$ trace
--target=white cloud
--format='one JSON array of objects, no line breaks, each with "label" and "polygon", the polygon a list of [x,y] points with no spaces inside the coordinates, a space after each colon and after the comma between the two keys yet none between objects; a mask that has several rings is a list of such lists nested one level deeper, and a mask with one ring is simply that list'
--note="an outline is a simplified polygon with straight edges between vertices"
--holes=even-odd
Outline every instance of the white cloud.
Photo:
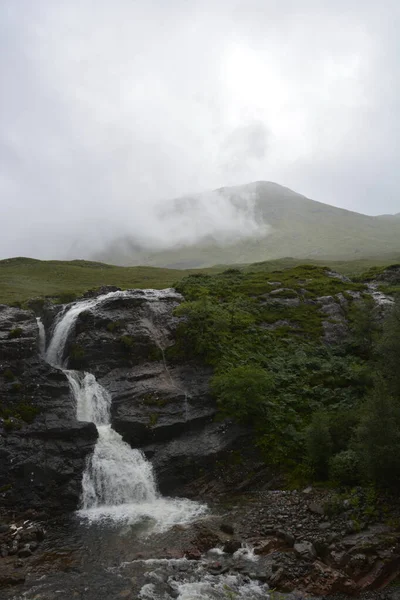
[{"label": "white cloud", "polygon": [[[395,0],[343,2],[317,1],[222,0],[218,2],[119,0],[44,0],[40,2],[3,0],[0,7],[0,73],[5,91],[0,98],[0,183],[2,218],[1,256],[30,253],[39,256],[62,256],[74,240],[86,238],[89,245],[105,238],[128,233],[152,243],[174,236],[183,223],[165,226],[157,220],[158,207],[168,198],[261,179],[276,181],[319,200],[370,213],[399,211],[398,139],[399,109],[397,79],[399,6]],[[215,233],[214,215],[206,211],[184,225],[185,236],[198,236],[198,229]],[[226,213],[232,235],[238,235],[237,222]]]}]

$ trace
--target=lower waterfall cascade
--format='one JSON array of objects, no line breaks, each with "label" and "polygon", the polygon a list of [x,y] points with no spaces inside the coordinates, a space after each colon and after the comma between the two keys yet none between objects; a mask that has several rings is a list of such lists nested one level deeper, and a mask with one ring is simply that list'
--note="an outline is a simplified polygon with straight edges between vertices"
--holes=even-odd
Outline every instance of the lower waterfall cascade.
[{"label": "lower waterfall cascade", "polygon": [[110,408],[112,399],[107,390],[99,384],[93,374],[67,369],[64,357],[66,343],[79,315],[85,310],[92,309],[111,297],[129,297],[139,294],[150,302],[176,293],[172,290],[123,291],[111,292],[93,299],[78,301],[67,307],[57,317],[49,343],[46,351],[43,324],[38,320],[41,353],[49,364],[63,371],[68,380],[71,392],[76,403],[76,416],[78,421],[93,422],[97,426],[98,438],[94,451],[87,461],[82,480],[81,508],[77,513],[91,521],[105,519],[134,523],[144,520],[151,520],[155,529],[159,531],[165,530],[174,525],[187,523],[206,512],[205,506],[193,501],[163,497],[158,492],[152,466],[141,450],[131,448],[111,426]]}]

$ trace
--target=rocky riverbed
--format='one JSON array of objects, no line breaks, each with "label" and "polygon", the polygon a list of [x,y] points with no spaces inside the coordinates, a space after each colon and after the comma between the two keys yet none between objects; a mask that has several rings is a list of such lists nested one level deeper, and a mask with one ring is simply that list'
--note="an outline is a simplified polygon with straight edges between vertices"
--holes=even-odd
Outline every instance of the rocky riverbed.
[{"label": "rocky riverbed", "polygon": [[332,492],[307,488],[300,491],[274,490],[219,499],[216,503],[209,502],[209,512],[198,521],[157,533],[150,521],[134,525],[106,522],[89,524],[73,516],[47,522],[47,531],[39,524],[27,521],[22,525],[3,526],[8,554],[0,560],[0,579],[4,588],[2,597],[9,599],[45,600],[79,598],[90,600],[121,598],[148,600],[178,598],[245,598],[249,600],[264,599],[342,598],[356,595],[362,598],[397,600],[400,594],[395,584],[400,572],[400,528],[366,517],[364,523],[358,523],[359,514],[364,508],[355,507],[354,497],[338,499]]}]

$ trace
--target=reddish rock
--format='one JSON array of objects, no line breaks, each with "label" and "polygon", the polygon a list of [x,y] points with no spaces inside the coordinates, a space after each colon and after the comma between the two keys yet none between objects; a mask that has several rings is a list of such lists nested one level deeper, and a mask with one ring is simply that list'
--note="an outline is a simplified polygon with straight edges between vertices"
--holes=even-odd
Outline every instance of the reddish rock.
[{"label": "reddish rock", "polygon": [[189,560],[200,560],[202,555],[201,556],[201,552],[196,548],[191,548],[187,550],[186,550],[184,554],[185,557]]}]

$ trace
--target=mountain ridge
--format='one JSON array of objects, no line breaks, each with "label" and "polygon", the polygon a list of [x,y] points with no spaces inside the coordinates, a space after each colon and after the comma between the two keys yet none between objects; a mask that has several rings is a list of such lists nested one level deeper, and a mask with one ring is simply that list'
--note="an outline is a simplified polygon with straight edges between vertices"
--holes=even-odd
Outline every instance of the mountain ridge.
[{"label": "mountain ridge", "polygon": [[[219,264],[249,263],[280,258],[286,256],[297,258],[315,258],[323,260],[355,259],[400,251],[400,219],[396,216],[374,216],[366,215],[313,200],[288,188],[272,182],[261,181],[237,186],[220,188],[209,194],[199,194],[175,199],[163,204],[160,213],[162,222],[167,229],[175,225],[175,231],[181,232],[178,226],[189,228],[192,222],[202,217],[202,211],[209,209],[206,201],[222,198],[224,208],[229,207],[229,216],[235,215],[235,227],[239,230],[230,237],[221,238],[218,233],[200,236],[192,242],[180,242],[154,251],[138,245],[133,238],[127,236],[116,239],[103,250],[90,258],[104,262],[123,265],[148,265],[173,268],[197,268]],[[237,226],[243,221],[243,231]],[[249,236],[244,230],[249,227]]]}]

